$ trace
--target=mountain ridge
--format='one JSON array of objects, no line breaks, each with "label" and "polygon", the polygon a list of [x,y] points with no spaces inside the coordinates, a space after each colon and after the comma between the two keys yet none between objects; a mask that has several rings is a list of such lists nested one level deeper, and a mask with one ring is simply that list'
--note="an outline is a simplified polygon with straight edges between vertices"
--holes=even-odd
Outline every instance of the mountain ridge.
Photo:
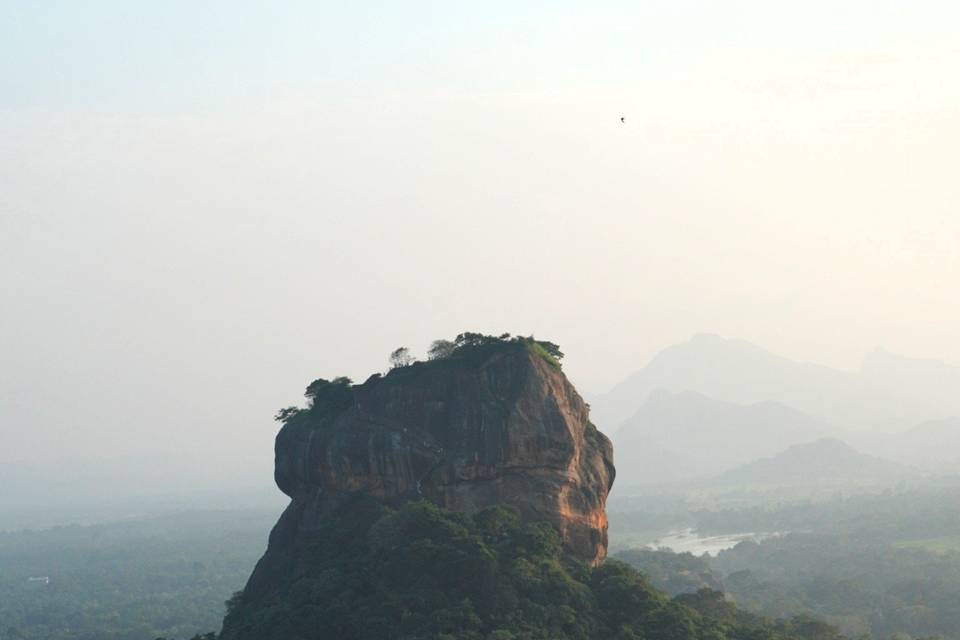
[{"label": "mountain ridge", "polygon": [[779,402],[843,429],[884,431],[901,430],[925,421],[960,415],[960,368],[938,361],[905,358],[879,351],[867,355],[859,371],[844,371],[819,364],[794,361],[744,340],[701,333],[686,341],[669,346],[659,352],[642,368],[629,376],[606,393],[595,396],[592,405],[595,424],[612,433],[640,407],[653,389],[661,388],[673,391],[696,391],[714,399],[741,404],[750,404],[767,400]]},{"label": "mountain ridge", "polygon": [[641,484],[658,484],[705,479],[757,458],[775,454],[786,444],[799,443],[834,431],[833,427],[779,402],[763,401],[747,405],[717,400],[693,391],[672,392],[662,389],[652,391],[643,405],[613,436],[621,471],[619,481],[620,485]]},{"label": "mountain ridge", "polygon": [[901,480],[916,475],[911,469],[891,461],[862,453],[840,439],[827,437],[810,442],[792,445],[775,455],[753,461],[721,474],[715,481],[722,484],[744,484],[779,485],[849,483],[881,483]]}]

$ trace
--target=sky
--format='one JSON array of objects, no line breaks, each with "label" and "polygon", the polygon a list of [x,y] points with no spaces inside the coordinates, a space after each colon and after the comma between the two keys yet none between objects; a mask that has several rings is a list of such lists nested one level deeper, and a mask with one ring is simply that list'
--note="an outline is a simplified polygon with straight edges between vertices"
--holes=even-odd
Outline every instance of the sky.
[{"label": "sky", "polygon": [[423,355],[431,340],[465,331],[529,333],[561,344],[566,371],[582,391],[604,392],[667,346],[702,331],[743,338],[789,357],[853,370],[873,347],[960,364],[960,236],[958,154],[960,147],[960,4],[943,1],[804,2],[676,0],[661,2],[164,2],[0,2],[0,462],[189,451],[203,458],[269,459],[276,408],[296,403],[313,378],[347,375],[358,381],[387,366],[387,353],[401,344]]}]

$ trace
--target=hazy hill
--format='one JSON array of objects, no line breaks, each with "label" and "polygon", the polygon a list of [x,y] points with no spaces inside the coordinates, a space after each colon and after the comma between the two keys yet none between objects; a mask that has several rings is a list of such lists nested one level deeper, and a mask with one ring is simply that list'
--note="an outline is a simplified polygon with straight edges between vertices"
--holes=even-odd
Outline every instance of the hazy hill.
[{"label": "hazy hill", "polygon": [[670,449],[638,431],[614,435],[615,459],[617,466],[616,488],[620,489],[633,485],[656,485],[680,482],[701,477],[699,459],[688,451]]},{"label": "hazy hill", "polygon": [[665,348],[642,369],[629,377],[607,393],[593,398],[592,411],[593,422],[612,433],[639,408],[653,390],[660,388],[672,391],[695,391],[722,401],[745,404],[769,401],[779,402],[839,427],[882,430],[902,429],[924,421],[960,415],[960,368],[937,362],[902,358],[878,351],[867,357],[860,371],[843,371],[820,365],[794,361],[774,354],[746,341],[701,333],[688,341]]},{"label": "hazy hill", "polygon": [[773,455],[788,445],[808,441],[831,432],[830,427],[817,419],[776,402],[766,402],[744,405],[712,399],[698,393],[686,391],[675,393],[659,389],[652,392],[640,408],[613,436],[619,485],[656,484],[709,477],[761,457]]},{"label": "hazy hill", "polygon": [[725,473],[717,479],[718,483],[745,485],[778,485],[856,483],[880,483],[896,481],[914,475],[909,468],[890,461],[861,453],[840,440],[829,438],[824,438],[816,441],[792,446],[772,457],[757,460]]},{"label": "hazy hill", "polygon": [[151,456],[121,456],[110,458],[82,458],[27,464],[0,463],[0,531],[24,528],[40,528],[77,523],[90,524],[134,517],[146,517],[184,508],[244,508],[278,504],[286,498],[272,485],[272,475],[259,460],[205,460],[189,455],[158,454]]},{"label": "hazy hill", "polygon": [[960,418],[950,418],[939,420],[933,420],[922,423],[904,431],[889,435],[870,443],[868,451],[896,461],[936,472],[953,473],[960,471]]},{"label": "hazy hill", "polygon": [[211,460],[188,453],[155,452],[147,454],[106,457],[43,460],[32,463],[0,463],[0,509],[24,507],[52,507],[74,506],[80,503],[101,503],[160,495],[168,495],[272,486],[272,473],[269,467],[270,457]]},{"label": "hazy hill", "polygon": [[896,393],[898,397],[905,397],[914,404],[933,407],[943,407],[947,409],[942,416],[929,416],[926,418],[943,417],[960,413],[957,409],[960,402],[960,366],[953,366],[938,360],[913,358],[908,358],[893,354],[881,349],[876,349],[865,357],[860,372],[865,381],[873,385]]}]

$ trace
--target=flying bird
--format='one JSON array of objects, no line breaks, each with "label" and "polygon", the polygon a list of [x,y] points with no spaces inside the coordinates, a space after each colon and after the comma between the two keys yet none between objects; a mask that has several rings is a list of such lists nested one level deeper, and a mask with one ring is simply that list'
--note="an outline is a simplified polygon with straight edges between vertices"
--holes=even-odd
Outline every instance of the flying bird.
[{"label": "flying bird", "polygon": [[625,117],[621,116],[620,119],[621,123],[625,123]]}]

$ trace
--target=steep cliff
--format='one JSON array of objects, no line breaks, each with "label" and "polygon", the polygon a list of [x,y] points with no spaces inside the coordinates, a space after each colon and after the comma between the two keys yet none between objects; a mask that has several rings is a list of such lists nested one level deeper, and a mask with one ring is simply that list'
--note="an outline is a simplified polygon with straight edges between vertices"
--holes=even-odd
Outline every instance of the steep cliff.
[{"label": "steep cliff", "polygon": [[[588,421],[588,408],[560,370],[556,344],[465,334],[432,361],[400,367],[355,386],[345,379],[315,381],[308,388],[309,407],[284,409],[277,417],[285,423],[276,440],[276,482],[293,499],[272,532],[267,550],[244,589],[230,600],[220,640],[504,640],[596,640],[603,638],[722,640],[729,637],[794,638],[785,628],[718,605],[724,595],[704,590],[682,605],[653,590],[640,574],[620,562],[603,562],[607,547],[605,501],[614,479],[611,443]],[[723,609],[724,620],[705,614]]]},{"label": "steep cliff", "polygon": [[276,482],[293,500],[272,534],[270,551],[289,545],[308,533],[352,495],[363,492],[391,505],[422,497],[448,510],[469,512],[500,503],[516,507],[524,520],[548,522],[555,526],[569,552],[595,565],[605,557],[607,542],[607,523],[604,504],[614,478],[611,444],[588,420],[588,407],[557,366],[523,343],[508,342],[464,351],[458,356],[402,367],[354,386],[332,383],[314,390],[313,407],[290,416],[276,439]]}]

